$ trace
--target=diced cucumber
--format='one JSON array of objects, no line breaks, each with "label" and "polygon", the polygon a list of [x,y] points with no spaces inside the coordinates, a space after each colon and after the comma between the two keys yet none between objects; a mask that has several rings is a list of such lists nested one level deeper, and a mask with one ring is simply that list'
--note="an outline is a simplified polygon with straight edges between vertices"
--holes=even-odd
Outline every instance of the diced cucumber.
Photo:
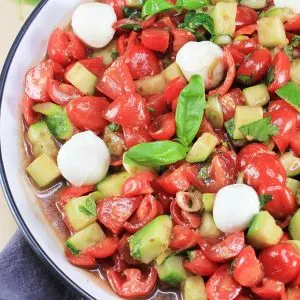
[{"label": "diced cucumber", "polygon": [[186,277],[186,272],[183,266],[183,257],[173,255],[165,259],[163,263],[160,265],[156,267],[158,274],[159,279],[164,282],[171,286],[176,286],[180,284]]},{"label": "diced cucumber", "polygon": [[300,158],[296,157],[292,152],[287,152],[282,155],[280,159],[283,166],[287,174],[287,176],[293,177],[300,174]]},{"label": "diced cucumber", "polygon": [[50,156],[44,153],[35,159],[26,169],[26,170],[36,183],[42,188],[48,185],[54,181],[61,175],[56,163]]},{"label": "diced cucumber", "polygon": [[172,253],[173,252],[169,249],[166,250],[159,255],[155,260],[156,265],[158,266],[162,264],[168,256],[169,257]]},{"label": "diced cucumber", "polygon": [[232,39],[231,35],[226,35],[226,34],[224,35],[218,35],[212,38],[211,41],[216,44],[220,46],[224,46],[232,43]]},{"label": "diced cucumber", "polygon": [[285,22],[291,18],[294,14],[293,10],[291,8],[285,7],[272,7],[272,8],[260,14],[260,18],[267,17],[276,17],[280,18],[282,22]]},{"label": "diced cucumber", "polygon": [[205,132],[200,136],[186,156],[186,160],[191,163],[200,162],[201,162],[205,161],[214,150],[216,146],[218,143],[218,138],[214,135],[210,133]]},{"label": "diced cucumber", "polygon": [[252,86],[244,89],[243,92],[244,97],[245,101],[248,106],[263,106],[269,102],[270,98],[270,96],[266,85],[264,84],[257,84],[259,85]]},{"label": "diced cucumber", "polygon": [[224,119],[223,114],[222,107],[219,101],[219,96],[208,97],[205,111],[205,115],[208,120],[212,125],[215,128],[221,128],[223,127]]},{"label": "diced cucumber", "polygon": [[237,106],[235,110],[234,123],[234,127],[233,138],[236,139],[244,139],[245,137],[239,129],[241,127],[262,119],[263,119],[263,111],[262,107],[241,106]]},{"label": "diced cucumber", "polygon": [[83,196],[83,197],[74,198],[68,201],[68,202],[64,207],[66,215],[70,224],[75,231],[78,231],[84,228],[93,223],[97,220],[96,205],[95,200],[91,197],[87,196]]},{"label": "diced cucumber", "polygon": [[199,232],[202,237],[217,237],[221,235],[223,233],[216,227],[212,214],[209,212],[205,211],[202,216],[202,222],[199,228]]},{"label": "diced cucumber", "polygon": [[287,182],[286,184],[288,188],[292,191],[295,196],[297,203],[300,204],[300,181],[297,180],[292,178],[287,178]]},{"label": "diced cucumber", "polygon": [[247,140],[245,139],[236,140],[233,138],[234,126],[234,119],[227,120],[229,121],[224,122],[224,126],[229,137],[231,141],[235,147],[242,147],[246,145],[247,144]]},{"label": "diced cucumber", "polygon": [[148,264],[162,253],[168,248],[170,242],[172,229],[172,222],[169,216],[165,215],[157,217],[141,229],[134,234],[128,239],[129,243],[130,251],[132,257],[141,261],[146,264]]},{"label": "diced cucumber", "polygon": [[237,11],[237,3],[232,3],[218,2],[216,5],[212,15],[214,21],[215,33],[217,35],[228,35],[233,36],[235,31],[235,23]]},{"label": "diced cucumber", "polygon": [[247,234],[248,242],[255,248],[259,249],[269,247],[277,244],[280,240],[283,234],[282,230],[276,223],[274,218],[266,211],[261,211],[254,217],[251,223]]},{"label": "diced cucumber", "polygon": [[203,278],[200,276],[191,276],[187,277],[183,284],[182,288],[183,300],[207,300],[207,298],[205,286]]},{"label": "diced cucumber", "polygon": [[95,50],[92,55],[92,57],[102,57],[103,61],[103,63],[107,66],[109,66],[114,60],[114,55],[118,54],[117,53],[117,45],[116,40],[112,40],[106,47],[99,49]]},{"label": "diced cucumber", "polygon": [[57,155],[57,148],[55,143],[52,137],[52,135],[48,128],[46,123],[43,120],[32,125],[28,128],[27,134],[27,138],[29,142],[31,145],[32,152],[35,157],[36,157],[44,153],[50,155],[48,156],[56,157]]},{"label": "diced cucumber", "polygon": [[267,1],[265,0],[241,0],[240,3],[242,5],[244,5],[254,9],[261,9],[265,7],[267,3]]},{"label": "diced cucumber", "polygon": [[74,66],[67,72],[66,76],[66,79],[79,90],[84,94],[87,95],[94,95],[98,79],[95,75],[88,70],[88,69],[78,62],[74,64]]},{"label": "diced cucumber", "polygon": [[206,212],[212,212],[213,210],[214,203],[216,195],[215,193],[204,193],[202,197],[203,205],[204,203],[204,208]]},{"label": "diced cucumber", "polygon": [[299,240],[300,240],[300,209],[298,209],[291,219],[289,225],[289,232],[292,238],[292,239]]},{"label": "diced cucumber", "polygon": [[97,189],[101,194],[101,198],[103,199],[107,197],[120,196],[122,195],[122,188],[125,182],[129,177],[130,179],[130,174],[127,172],[123,172],[119,173],[108,176],[102,181],[97,185]]},{"label": "diced cucumber", "polygon": [[167,83],[162,73],[156,75],[143,78],[135,81],[136,87],[137,92],[142,96],[149,96],[155,94],[159,94],[163,93],[167,85]]},{"label": "diced cucumber", "polygon": [[164,77],[166,82],[168,83],[174,79],[180,77],[184,77],[184,76],[181,70],[176,62],[174,62],[165,69],[162,72],[163,77]]},{"label": "diced cucumber", "polygon": [[80,252],[81,251],[93,246],[107,238],[98,223],[94,223],[76,233],[67,240],[65,244],[70,249],[73,254],[79,254]]},{"label": "diced cucumber", "polygon": [[62,110],[61,106],[58,105],[51,102],[45,102],[43,103],[39,103],[33,106],[32,109],[37,112],[38,112],[47,116],[51,116],[54,115],[59,114],[63,111]]},{"label": "diced cucumber", "polygon": [[125,169],[129,174],[129,175],[133,176],[140,173],[147,171],[154,171],[154,169],[150,167],[144,166],[133,165],[126,163],[126,159],[125,161],[123,157],[123,166]]},{"label": "diced cucumber", "polygon": [[288,44],[288,40],[286,37],[286,33],[282,22],[280,18],[276,17],[265,17],[257,21],[258,27],[258,33],[259,43],[266,47],[270,47],[270,48],[278,46],[284,46]]},{"label": "diced cucumber", "polygon": [[296,251],[298,254],[299,256],[300,254],[300,240],[288,240],[284,242],[287,243],[293,246]]},{"label": "diced cucumber", "polygon": [[300,85],[300,59],[298,58],[296,59],[294,59],[293,63],[292,61],[291,72],[291,81],[298,85]]}]

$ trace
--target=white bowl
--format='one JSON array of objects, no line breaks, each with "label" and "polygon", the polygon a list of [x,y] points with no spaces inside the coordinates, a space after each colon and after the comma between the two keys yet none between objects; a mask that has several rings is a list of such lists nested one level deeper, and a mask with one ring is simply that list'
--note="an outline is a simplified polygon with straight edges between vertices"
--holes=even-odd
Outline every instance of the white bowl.
[{"label": "white bowl", "polygon": [[41,2],[28,19],[17,37],[9,53],[1,75],[0,84],[1,114],[0,126],[1,148],[1,159],[0,166],[2,186],[8,203],[17,222],[31,246],[39,256],[56,273],[85,297],[92,299],[118,299],[113,292],[99,284],[100,279],[79,268],[73,267],[64,257],[63,244],[46,219],[24,175],[20,119],[20,101],[24,92],[24,81],[25,75],[29,68],[35,65],[42,60],[50,34],[54,28],[67,22],[74,8],[83,2],[89,2],[81,0],[46,0]]}]

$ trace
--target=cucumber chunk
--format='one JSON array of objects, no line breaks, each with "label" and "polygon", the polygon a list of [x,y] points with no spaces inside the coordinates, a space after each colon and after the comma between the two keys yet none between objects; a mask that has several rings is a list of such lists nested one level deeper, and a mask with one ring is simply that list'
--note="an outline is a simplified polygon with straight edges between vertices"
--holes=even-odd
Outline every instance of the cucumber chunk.
[{"label": "cucumber chunk", "polygon": [[205,211],[202,216],[202,222],[199,228],[199,232],[202,237],[217,237],[223,234],[222,233],[216,226],[213,217],[211,213]]},{"label": "cucumber chunk", "polygon": [[281,156],[280,160],[287,174],[287,176],[291,176],[292,177],[300,174],[300,158],[296,157],[292,152],[287,152]]},{"label": "cucumber chunk", "polygon": [[163,263],[160,265],[156,267],[158,274],[159,279],[164,282],[171,286],[176,286],[182,282],[186,277],[186,272],[183,266],[183,257],[173,255],[165,259]]},{"label": "cucumber chunk", "polygon": [[140,173],[147,171],[154,171],[154,169],[150,167],[145,166],[131,165],[127,163],[126,163],[123,158],[123,166],[127,172],[128,172],[130,176],[133,176]]},{"label": "cucumber chunk", "polygon": [[290,189],[295,196],[297,203],[300,204],[300,181],[297,180],[292,178],[287,178],[287,182],[286,184],[289,189],[290,187]]},{"label": "cucumber chunk", "polygon": [[240,3],[242,5],[244,5],[254,9],[261,9],[265,7],[267,3],[267,1],[265,0],[241,0]]},{"label": "cucumber chunk", "polygon": [[182,286],[182,288],[183,300],[207,300],[207,298],[205,286],[203,278],[200,276],[191,276],[187,277]]},{"label": "cucumber chunk", "polygon": [[291,71],[291,81],[298,85],[300,85],[300,59],[298,59],[300,58],[296,59],[292,62]]},{"label": "cucumber chunk", "polygon": [[248,241],[254,248],[259,249],[269,247],[277,244],[280,240],[283,234],[282,230],[276,223],[274,218],[266,211],[261,211],[254,217],[250,225],[247,235]]},{"label": "cucumber chunk", "polygon": [[156,265],[158,266],[162,264],[168,256],[169,257],[172,253],[173,252],[169,249],[166,250],[159,255],[155,260]]},{"label": "cucumber chunk", "polygon": [[142,96],[149,96],[155,94],[162,94],[167,86],[167,83],[162,73],[156,75],[143,78],[135,81],[136,87],[137,92]]},{"label": "cucumber chunk", "polygon": [[70,224],[75,231],[78,231],[84,228],[93,223],[97,220],[96,205],[95,201],[92,197],[88,196],[84,196],[82,197],[74,198],[68,201],[68,202],[65,206],[65,212],[68,220]]},{"label": "cucumber chunk", "polygon": [[298,209],[291,219],[290,221],[289,228],[289,232],[292,238],[292,239],[299,240],[300,240],[300,209]]},{"label": "cucumber chunk", "polygon": [[229,35],[218,35],[214,37],[210,40],[214,43],[220,46],[224,46],[232,43],[232,37]]},{"label": "cucumber chunk", "polygon": [[169,216],[165,215],[157,217],[141,229],[134,234],[128,239],[129,243],[130,251],[132,257],[139,260],[144,263],[147,264],[156,258],[163,252],[168,248],[170,242],[172,229],[172,222]]},{"label": "cucumber chunk", "polygon": [[67,72],[66,77],[67,80],[85,95],[94,95],[98,79],[97,77],[81,64],[78,62],[76,63],[75,63],[73,67]]},{"label": "cucumber chunk", "polygon": [[270,98],[270,96],[266,85],[264,84],[260,84],[258,85],[252,86],[244,89],[243,92],[244,97],[245,101],[248,106],[263,106],[269,102]]},{"label": "cucumber chunk", "polygon": [[215,193],[204,193],[202,197],[202,201],[204,205],[204,208],[206,212],[212,212],[213,210],[214,203],[216,195]]},{"label": "cucumber chunk", "polygon": [[55,162],[48,154],[44,153],[35,159],[26,169],[28,173],[38,185],[38,186],[42,188],[47,186],[54,181],[61,175],[56,163]]},{"label": "cucumber chunk", "polygon": [[74,254],[79,254],[80,252],[81,251],[93,246],[102,241],[106,239],[106,237],[103,231],[99,225],[98,223],[94,223],[80,231],[76,233],[67,240],[65,244],[71,251]]},{"label": "cucumber chunk", "polygon": [[113,40],[105,47],[104,48],[95,50],[92,54],[92,57],[102,57],[103,61],[103,63],[107,66],[109,66],[114,60],[114,54],[117,54],[117,45],[116,40]]},{"label": "cucumber chunk", "polygon": [[31,145],[31,149],[34,156],[37,157],[42,154],[46,154],[50,156],[55,157],[57,156],[57,148],[55,143],[52,137],[52,135],[48,128],[46,123],[43,120],[32,125],[28,128],[27,134],[27,138],[29,142]]},{"label": "cucumber chunk", "polygon": [[205,132],[200,136],[186,156],[186,160],[191,163],[201,162],[205,161],[214,150],[216,146],[218,143],[218,138],[214,135],[210,133]]},{"label": "cucumber chunk", "polygon": [[282,22],[285,22],[289,20],[294,14],[293,10],[291,8],[285,7],[274,7],[260,14],[260,18],[267,17],[276,17],[280,18]]},{"label": "cucumber chunk", "polygon": [[215,128],[221,128],[223,127],[224,119],[223,114],[222,107],[219,101],[219,96],[214,96],[208,98],[205,110],[205,115],[208,120],[212,125]]},{"label": "cucumber chunk", "polygon": [[184,76],[181,70],[176,62],[174,62],[165,69],[163,70],[161,74],[162,74],[166,82],[168,83],[174,79],[180,77],[184,77]]},{"label": "cucumber chunk", "polygon": [[290,244],[291,244],[297,252],[299,256],[300,254],[300,240],[288,240],[284,242]]}]

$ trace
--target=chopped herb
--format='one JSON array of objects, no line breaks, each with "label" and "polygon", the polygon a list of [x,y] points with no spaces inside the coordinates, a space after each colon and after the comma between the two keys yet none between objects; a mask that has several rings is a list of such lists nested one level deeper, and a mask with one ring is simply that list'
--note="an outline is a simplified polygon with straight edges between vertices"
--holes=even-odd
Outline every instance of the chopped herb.
[{"label": "chopped herb", "polygon": [[72,254],[77,255],[80,253],[80,250],[75,247],[71,242],[67,241],[66,240],[65,246],[66,244],[66,247],[70,250]]},{"label": "chopped herb", "polygon": [[230,265],[229,272],[231,276],[233,275],[233,271],[235,266],[236,266],[236,262],[237,258],[235,258],[231,263]]},{"label": "chopped herb", "polygon": [[87,215],[88,216],[96,216],[96,204],[94,199],[92,198],[94,197],[87,197],[85,205],[80,205],[79,207],[79,211]]},{"label": "chopped herb", "polygon": [[252,84],[253,81],[253,77],[250,75],[251,76],[240,74],[236,76],[237,80],[243,84],[247,85]]},{"label": "chopped herb", "polygon": [[263,208],[265,205],[266,204],[272,200],[272,195],[264,194],[260,195],[259,194],[259,199],[261,208]]},{"label": "chopped herb", "polygon": [[288,45],[284,47],[284,51],[287,56],[288,56],[291,62],[293,59],[293,47],[292,45]]},{"label": "chopped herb", "polygon": [[113,60],[113,61],[117,59],[119,56],[119,54],[117,50],[113,50],[111,53],[111,57]]},{"label": "chopped herb", "polygon": [[150,107],[148,107],[148,111],[152,113],[154,113],[156,110],[154,108]]},{"label": "chopped herb", "polygon": [[199,178],[205,180],[209,179],[209,165],[206,165],[200,169],[197,176]]},{"label": "chopped herb", "polygon": [[274,67],[271,67],[268,71],[265,82],[267,85],[272,84],[275,79],[274,71]]},{"label": "chopped herb", "polygon": [[118,124],[112,123],[107,126],[108,128],[111,132],[115,132],[119,130],[120,128],[120,126]]},{"label": "chopped herb", "polygon": [[205,13],[195,13],[195,11],[191,11],[189,12],[188,12],[183,23],[180,24],[179,27],[187,30],[193,33],[196,33],[196,30],[202,27],[204,27],[209,33],[213,35],[214,33],[214,22],[211,16]]},{"label": "chopped herb", "polygon": [[292,39],[291,45],[293,46],[291,47],[297,48],[300,44],[300,36],[298,35],[294,35]]},{"label": "chopped herb", "polygon": [[224,123],[224,127],[225,127],[227,133],[231,139],[233,139],[234,125],[234,119],[231,119],[229,120]]}]

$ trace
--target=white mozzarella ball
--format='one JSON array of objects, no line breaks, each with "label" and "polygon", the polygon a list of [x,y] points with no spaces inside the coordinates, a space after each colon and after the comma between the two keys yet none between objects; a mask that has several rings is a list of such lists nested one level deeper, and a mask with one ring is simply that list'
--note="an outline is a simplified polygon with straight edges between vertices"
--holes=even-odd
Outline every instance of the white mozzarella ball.
[{"label": "white mozzarella ball", "polygon": [[97,2],[91,3],[86,3],[79,6],[75,11],[72,17],[72,27],[75,34],[85,43],[89,46],[95,48],[101,48],[106,46],[113,38],[115,31],[112,26],[117,20],[117,18],[113,8],[110,5]]},{"label": "white mozzarella ball", "polygon": [[62,175],[74,186],[89,185],[95,184],[102,180],[106,175],[108,171],[110,162],[110,154],[105,142],[91,131],[85,131],[75,135],[63,145],[59,151],[57,158],[58,167]]},{"label": "white mozzarella ball", "polygon": [[218,191],[215,199],[213,211],[213,216],[216,226],[222,231],[226,233],[232,233],[242,231],[246,229],[250,225],[251,221],[255,215],[259,212],[260,208],[260,204],[258,196],[255,190],[251,187],[247,185],[243,184],[234,184],[225,187]]},{"label": "white mozzarella ball", "polygon": [[300,1],[298,0],[274,0],[275,7],[286,7],[291,8],[294,12],[295,14],[300,13]]},{"label": "white mozzarella ball", "polygon": [[176,61],[187,80],[189,80],[191,76],[197,74],[202,76],[205,81],[205,86],[207,90],[214,88],[219,85],[222,80],[224,75],[224,71],[223,52],[221,48],[217,45],[209,41],[204,41],[200,42],[190,41],[183,46],[178,52],[176,57]]}]

